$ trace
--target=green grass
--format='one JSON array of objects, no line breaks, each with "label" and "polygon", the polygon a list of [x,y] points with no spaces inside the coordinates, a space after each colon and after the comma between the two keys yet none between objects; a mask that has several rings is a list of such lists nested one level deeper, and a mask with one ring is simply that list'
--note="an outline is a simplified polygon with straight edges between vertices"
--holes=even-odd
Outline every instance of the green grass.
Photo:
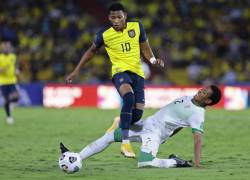
[{"label": "green grass", "polygon": [[[250,179],[250,117],[250,110],[240,111],[208,110],[206,115],[205,130],[202,157],[202,168],[198,169],[194,168],[178,169],[180,168],[164,169],[137,169],[137,164],[136,160],[123,158],[120,154],[119,147],[119,143],[113,144],[103,152],[85,161],[82,170],[75,174],[66,174],[60,171],[57,164],[59,156],[58,144],[61,140],[74,151],[79,151],[86,145],[102,135],[112,122],[113,117],[120,113],[116,110],[80,109],[63,109],[59,110],[55,109],[31,108],[17,108],[14,114],[16,121],[14,125],[10,126],[5,123],[3,110],[0,108],[0,180],[25,179],[73,180],[78,179],[98,179],[102,180],[123,179],[139,180],[152,179],[191,180],[210,180],[214,179],[219,180],[245,180]],[[186,128],[161,146],[158,155],[160,157],[166,157],[171,153],[175,153],[187,159],[192,159],[193,155],[193,142],[191,130]],[[148,109],[144,112],[144,117],[156,111]],[[139,144],[133,144],[137,153],[140,146]]]}]

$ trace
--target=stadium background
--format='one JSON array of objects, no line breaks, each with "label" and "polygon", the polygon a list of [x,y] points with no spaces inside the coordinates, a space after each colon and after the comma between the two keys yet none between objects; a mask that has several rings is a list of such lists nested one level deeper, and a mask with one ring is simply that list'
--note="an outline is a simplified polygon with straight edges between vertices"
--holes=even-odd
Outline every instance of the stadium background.
[{"label": "stadium background", "polygon": [[[192,94],[201,85],[212,83],[220,84],[223,89],[224,95],[223,102],[218,106],[230,109],[242,109],[249,106],[250,78],[250,0],[244,0],[239,1],[229,0],[208,1],[204,0],[185,0],[167,1],[159,0],[153,1],[126,0],[122,1],[126,8],[130,18],[139,20],[144,24],[150,43],[155,54],[164,59],[167,67],[163,69],[155,68],[148,64],[144,64],[147,76],[146,102],[157,101],[146,106],[157,108],[177,96],[185,94]],[[21,1],[15,0],[3,0],[0,5],[0,38],[9,40],[14,44],[18,59],[20,74],[19,78],[21,98],[19,103],[26,106],[37,105],[43,105],[50,107],[88,106],[106,108],[116,108],[120,106],[119,95],[111,96],[116,92],[110,83],[110,64],[103,48],[82,71],[80,76],[73,86],[64,86],[64,79],[77,63],[83,53],[91,44],[98,29],[107,23],[106,6],[111,1],[99,0],[75,0],[71,1],[61,0],[54,1],[50,0],[25,0]],[[4,99],[0,99],[1,105]]]},{"label": "stadium background", "polygon": [[[249,66],[250,0],[150,0],[123,1],[131,17],[135,17],[142,21],[145,27],[154,53],[165,59],[166,69],[160,69],[149,66],[151,73],[147,81],[146,96],[147,107],[158,107],[175,97],[185,94],[191,94],[202,85],[212,82],[220,84],[224,94],[223,98],[219,106],[228,109],[245,109],[241,110],[207,109],[202,155],[202,168],[173,169],[137,169],[137,159],[127,159],[121,156],[119,151],[120,143],[112,144],[108,149],[84,162],[82,170],[74,174],[65,174],[58,169],[59,142],[64,142],[72,151],[79,152],[83,147],[102,135],[112,122],[113,118],[119,114],[119,108],[113,109],[99,109],[119,107],[120,103],[110,82],[110,64],[103,50],[92,60],[88,66],[82,69],[80,79],[71,86],[64,84],[65,75],[70,72],[88,46],[92,43],[95,33],[106,21],[105,8],[109,1],[99,0],[79,0],[75,1],[51,0],[1,0],[0,7],[0,39],[5,38],[11,40],[15,47],[20,67],[20,91],[21,95],[20,104],[27,107],[18,107],[14,109],[13,115],[16,122],[11,126],[5,122],[4,108],[0,108],[0,180],[28,180],[33,179],[74,180],[79,179],[98,180],[126,180],[130,179],[141,180],[162,179],[183,180],[249,180],[250,174],[249,138],[250,118],[249,99],[249,89],[250,85]],[[158,152],[159,157],[166,158],[169,154],[174,153],[185,159],[193,159],[193,141],[190,129],[186,128],[162,145]],[[157,109],[146,108],[143,117],[151,116]],[[140,144],[133,143],[134,150],[139,154]],[[45,108],[41,105],[48,107],[64,107],[75,106],[80,108]],[[0,106],[3,101],[0,94]]]}]

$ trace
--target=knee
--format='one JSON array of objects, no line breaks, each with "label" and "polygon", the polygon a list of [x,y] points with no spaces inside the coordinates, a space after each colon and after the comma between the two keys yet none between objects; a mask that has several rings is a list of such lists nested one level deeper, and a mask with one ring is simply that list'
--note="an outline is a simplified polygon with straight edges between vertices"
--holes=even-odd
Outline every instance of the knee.
[{"label": "knee", "polygon": [[17,93],[13,93],[9,95],[11,96],[8,97],[8,101],[13,102],[17,102],[19,99],[19,94]]},{"label": "knee", "polygon": [[17,97],[14,97],[9,101],[13,102],[17,102],[19,100],[19,96],[15,96]]}]

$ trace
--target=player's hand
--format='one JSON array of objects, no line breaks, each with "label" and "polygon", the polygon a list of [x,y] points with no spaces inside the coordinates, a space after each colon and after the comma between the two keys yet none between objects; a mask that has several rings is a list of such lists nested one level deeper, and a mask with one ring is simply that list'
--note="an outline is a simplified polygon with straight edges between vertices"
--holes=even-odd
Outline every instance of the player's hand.
[{"label": "player's hand", "polygon": [[77,73],[79,72],[75,70],[69,74],[66,78],[65,80],[67,84],[68,82],[69,84],[73,82],[73,81],[79,73]]},{"label": "player's hand", "polygon": [[150,63],[156,66],[164,67],[164,61],[162,59],[156,58],[154,56],[149,59]]},{"label": "player's hand", "polygon": [[164,66],[164,61],[161,59],[157,58],[156,61],[155,65],[157,65],[163,68]]},{"label": "player's hand", "polygon": [[196,168],[201,168],[200,164],[198,163],[199,164],[195,163],[194,166]]}]

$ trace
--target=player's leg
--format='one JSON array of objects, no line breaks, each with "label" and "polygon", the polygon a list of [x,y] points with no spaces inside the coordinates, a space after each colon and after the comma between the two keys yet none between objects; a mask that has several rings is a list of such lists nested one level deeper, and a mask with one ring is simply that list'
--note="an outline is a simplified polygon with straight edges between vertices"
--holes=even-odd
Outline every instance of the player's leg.
[{"label": "player's leg", "polygon": [[183,167],[191,167],[192,165],[187,161],[179,158],[175,155],[170,155],[168,159],[164,159],[158,158],[156,157],[160,143],[160,137],[159,139],[158,135],[152,134],[142,134],[141,136],[142,140],[142,144],[139,158],[138,159],[138,166],[139,168],[152,167],[164,168]]},{"label": "player's leg", "polygon": [[7,97],[4,97],[4,107],[6,115],[6,122],[9,124],[13,124],[14,122],[14,120],[11,114],[11,111],[10,102]]},{"label": "player's leg", "polygon": [[[121,142],[122,140],[122,132],[121,128],[117,128],[116,130],[110,132],[103,135],[103,136],[92,143],[88,145],[83,149],[82,149],[80,153],[79,153],[82,160],[86,159],[94,155],[95,154],[99,153],[106,149],[111,143],[116,142]],[[140,134],[141,132],[140,130],[136,129],[136,131],[129,131],[129,139],[133,142],[141,142]]]},{"label": "player's leg", "polygon": [[122,84],[119,90],[121,94],[123,100],[123,104],[120,115],[120,127],[122,130],[122,139],[121,152],[125,157],[129,157],[134,158],[135,156],[135,154],[130,143],[129,138],[129,131],[130,125],[132,121],[132,111],[134,104],[134,96],[132,88],[129,84]]},{"label": "player's leg", "polygon": [[114,142],[114,131],[112,131],[112,132],[104,134],[103,136],[95,141],[88,145],[79,152],[81,153],[79,153],[82,160],[86,159],[94,155],[95,154],[96,154],[103,151],[104,150],[113,142]]},{"label": "player's leg", "polygon": [[6,115],[6,120],[8,124],[13,124],[14,122],[14,120],[12,116],[12,112],[13,108],[11,108],[11,104],[12,102],[16,102],[18,101],[18,97],[19,97],[18,93],[15,87],[15,85],[3,85],[5,86],[1,86],[1,90],[4,98],[4,107]]},{"label": "player's leg", "polygon": [[[121,128],[116,128],[116,129],[109,132],[107,132],[101,137],[92,143],[88,145],[81,150],[79,154],[82,160],[84,160],[106,149],[111,143],[116,142],[121,142],[122,140],[122,132]],[[135,130],[130,130],[129,133],[129,137],[130,141],[135,142],[141,142],[141,138],[140,136],[142,132],[143,121],[140,121],[133,125],[133,129]],[[70,151],[69,149],[65,147],[61,142],[60,144],[60,148],[62,153],[67,152],[65,151]]]},{"label": "player's leg", "polygon": [[17,103],[19,99],[19,94],[15,85],[15,84],[11,85],[10,84],[9,90],[10,94],[9,92],[8,101],[7,99],[8,103],[10,116],[8,117],[7,118],[7,123],[12,124],[14,123],[14,119],[12,115],[12,111],[13,113],[15,103]]},{"label": "player's leg", "polygon": [[14,109],[14,105],[16,105],[19,99],[19,95],[16,85],[13,84],[11,87],[11,92],[9,96],[10,106],[10,111],[12,112]]},{"label": "player's leg", "polygon": [[119,89],[121,95],[123,100],[123,103],[120,115],[120,126],[122,130],[122,139],[124,140],[128,140],[128,135],[130,124],[132,120],[132,110],[134,103],[134,96],[133,91],[130,85],[128,84],[122,84],[120,88]]},{"label": "player's leg", "polygon": [[162,159],[156,158],[157,152],[158,154],[158,150],[160,143],[160,139],[158,136],[158,135],[150,133],[151,134],[147,133],[148,134],[143,134],[141,135],[142,141],[141,149],[139,158],[138,159],[138,166],[139,168],[150,167],[154,167],[165,168],[176,167],[176,161],[172,159]]},{"label": "player's leg", "polygon": [[119,93],[123,100],[123,103],[120,115],[120,127],[122,130],[122,141],[121,150],[122,154],[126,157],[130,157],[134,158],[135,154],[130,143],[129,138],[129,130],[132,119],[132,110],[135,103],[133,90],[130,84],[132,82],[128,72],[122,72],[124,73],[119,73],[114,76],[112,80]]},{"label": "player's leg", "polygon": [[[79,153],[81,160],[84,160],[96,154],[101,152],[107,148],[113,141],[114,143],[114,131],[110,132],[112,133],[107,133],[105,134],[100,138],[83,148]],[[60,143],[61,154],[62,153],[66,153],[64,152],[70,151],[63,143]]]},{"label": "player's leg", "polygon": [[11,92],[9,96],[9,101],[12,103],[17,103],[19,99],[19,94],[17,89],[15,85],[11,85]]},{"label": "player's leg", "polygon": [[9,93],[8,86],[6,85],[2,85],[1,87],[1,91],[4,101],[4,108],[6,116],[7,117],[11,116],[10,115],[10,108],[9,104],[10,102],[8,100]]},{"label": "player's leg", "polygon": [[141,119],[142,117],[145,104],[145,100],[144,85],[144,78],[136,74],[132,74],[132,87],[134,92],[135,98],[135,105],[133,110],[132,111],[132,120],[131,124],[133,124]]}]

